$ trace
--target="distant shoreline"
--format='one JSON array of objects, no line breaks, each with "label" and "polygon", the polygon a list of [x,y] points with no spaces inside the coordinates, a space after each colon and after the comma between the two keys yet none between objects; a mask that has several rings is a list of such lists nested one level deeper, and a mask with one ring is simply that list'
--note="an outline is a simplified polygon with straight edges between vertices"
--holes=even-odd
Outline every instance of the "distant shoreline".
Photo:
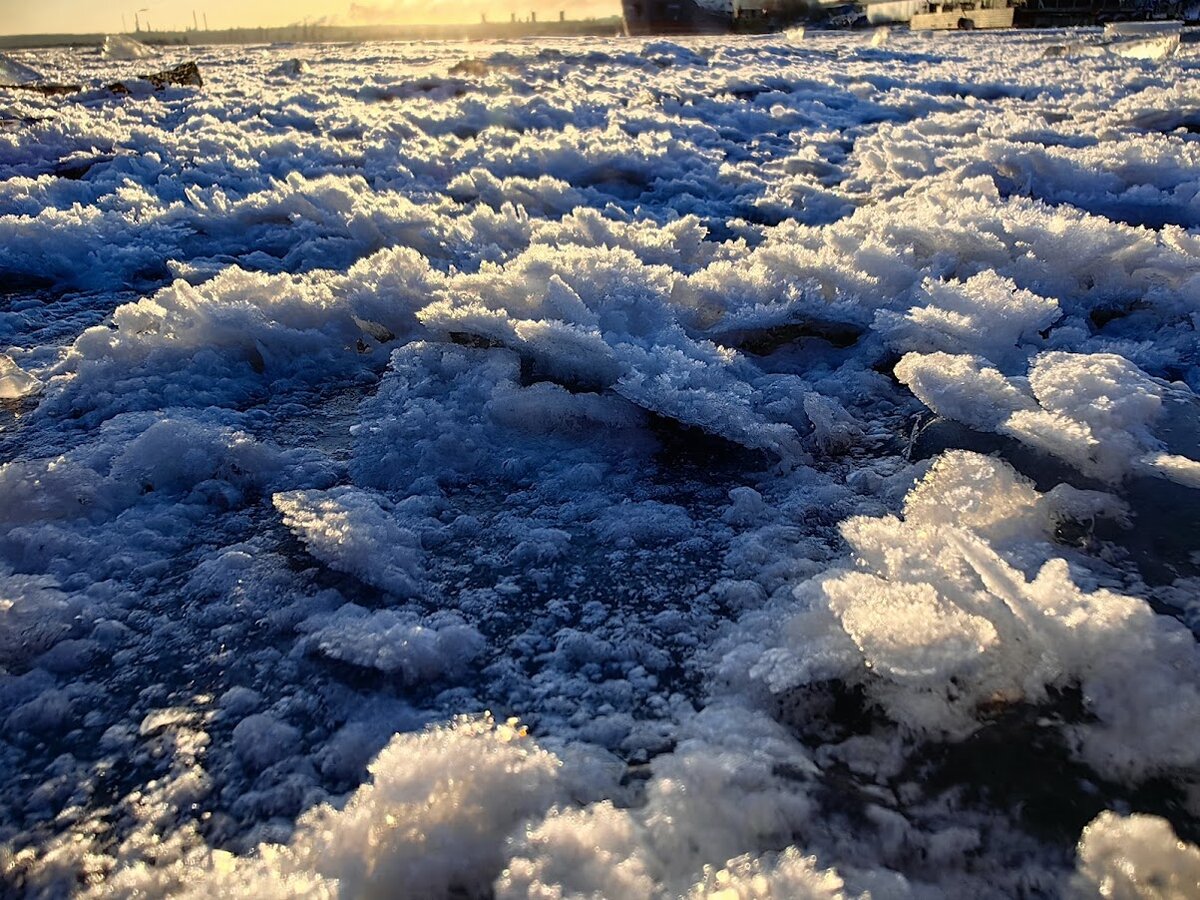
[{"label": "distant shoreline", "polygon": [[[564,37],[594,35],[612,35],[623,29],[620,15],[605,18],[574,20],[482,22],[452,25],[381,25],[359,26],[295,25],[260,28],[240,28],[204,30],[125,32],[128,36],[151,46],[196,46],[268,43],[325,43],[410,40],[478,40],[535,37]],[[0,35],[0,50],[9,50],[97,46],[103,43],[106,33]]]}]

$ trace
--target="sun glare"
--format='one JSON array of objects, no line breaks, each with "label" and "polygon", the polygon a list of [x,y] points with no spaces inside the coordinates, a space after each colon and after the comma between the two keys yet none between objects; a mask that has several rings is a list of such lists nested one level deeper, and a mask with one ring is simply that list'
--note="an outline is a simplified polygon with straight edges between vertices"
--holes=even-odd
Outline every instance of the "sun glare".
[{"label": "sun glare", "polygon": [[127,4],[98,4],[81,0],[56,0],[41,4],[13,4],[0,15],[0,34],[118,33],[172,33],[240,28],[267,28],[293,25],[353,27],[462,24],[570,20],[620,16],[619,0],[466,0],[459,2],[418,3],[411,0],[393,0],[333,3],[323,0],[260,0],[254,3],[242,3],[231,0],[160,0],[148,3],[132,0]]}]

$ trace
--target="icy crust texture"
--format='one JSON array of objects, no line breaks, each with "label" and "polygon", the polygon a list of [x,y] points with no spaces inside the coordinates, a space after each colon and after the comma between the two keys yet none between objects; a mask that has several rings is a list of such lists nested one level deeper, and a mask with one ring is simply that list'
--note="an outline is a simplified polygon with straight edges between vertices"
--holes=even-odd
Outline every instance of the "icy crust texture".
[{"label": "icy crust texture", "polygon": [[785,608],[800,610],[790,617],[771,606],[755,612],[742,624],[751,635],[766,635],[772,619],[783,641],[736,648],[725,658],[731,666],[746,655],[758,655],[745,675],[777,695],[830,679],[860,685],[887,716],[908,729],[960,738],[981,727],[987,708],[1018,703],[1044,703],[1050,690],[1079,689],[1083,723],[1059,722],[1069,745],[1099,773],[1120,780],[1142,778],[1158,770],[1195,771],[1200,722],[1200,657],[1188,628],[1168,617],[1156,615],[1144,601],[1101,588],[1085,573],[1083,587],[1050,542],[1056,522],[1067,516],[1114,514],[1111,497],[1061,486],[1043,495],[998,459],[958,451],[942,455],[905,501],[902,517],[851,518],[841,527],[854,555],[854,568],[831,571],[796,587]]},{"label": "icy crust texture", "polygon": [[1199,525],[1200,105],[1193,45],[1113,51],[1090,32],[933,35],[879,32],[684,40],[197,49],[205,86],[115,96],[103,86],[176,61],[115,39],[101,56],[61,51],[0,57],[0,81],[81,83],[76,96],[0,91],[0,772],[0,889],[27,896],[918,898],[1200,896]]},{"label": "icy crust texture", "polygon": [[1011,436],[1044,452],[1064,459],[1082,472],[1112,484],[1136,473],[1156,475],[1193,487],[1200,485],[1200,461],[1168,451],[1171,445],[1156,433],[1159,423],[1185,431],[1175,443],[1195,455],[1195,394],[1150,377],[1123,357],[1112,354],[1076,354],[1053,351],[1040,354],[1032,360],[1027,375],[1007,378],[983,357],[939,353],[906,355],[895,372],[931,410],[977,429]]}]

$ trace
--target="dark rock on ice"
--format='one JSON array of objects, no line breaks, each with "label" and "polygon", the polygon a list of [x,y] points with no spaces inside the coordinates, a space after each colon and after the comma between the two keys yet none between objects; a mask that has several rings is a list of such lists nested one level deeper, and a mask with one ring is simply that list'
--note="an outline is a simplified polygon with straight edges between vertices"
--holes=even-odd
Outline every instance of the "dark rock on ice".
[{"label": "dark rock on ice", "polygon": [[[171,85],[180,86],[203,87],[203,80],[197,65],[194,61],[190,61],[160,72],[138,76],[142,80],[150,83],[155,90],[161,90]],[[123,82],[116,82],[108,86],[109,90],[117,94],[126,94],[131,93],[130,86]]]},{"label": "dark rock on ice", "polygon": [[48,96],[55,96],[76,93],[82,90],[82,85],[46,83],[36,83],[32,84],[0,84],[0,89],[36,92]]},{"label": "dark rock on ice", "polygon": [[196,62],[189,61],[167,70],[149,75],[143,77],[158,89],[162,89],[168,85],[203,87],[203,81]]}]

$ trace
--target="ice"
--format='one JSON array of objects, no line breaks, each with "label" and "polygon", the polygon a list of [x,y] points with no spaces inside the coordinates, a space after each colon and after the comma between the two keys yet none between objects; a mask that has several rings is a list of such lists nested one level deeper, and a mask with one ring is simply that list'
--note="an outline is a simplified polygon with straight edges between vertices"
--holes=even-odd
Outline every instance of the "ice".
[{"label": "ice", "polygon": [[42,74],[35,69],[7,55],[0,54],[0,85],[21,85],[41,81],[43,78]]},{"label": "ice", "polygon": [[1040,450],[1064,459],[1086,474],[1114,483],[1135,472],[1147,472],[1189,483],[1194,460],[1160,453],[1164,443],[1156,436],[1156,424],[1163,418],[1164,398],[1175,398],[1172,414],[1193,417],[1192,393],[1185,385],[1164,385],[1116,354],[1076,354],[1055,351],[1039,354],[1030,364],[1027,376],[1007,378],[982,357],[936,353],[907,355],[896,368],[897,374],[933,411],[975,428],[1009,435]]},{"label": "ice", "polygon": [[156,55],[156,50],[127,35],[106,35],[100,52],[103,58],[117,60],[129,60],[140,59]]},{"label": "ice", "polygon": [[784,896],[814,900],[839,900],[847,895],[843,891],[845,881],[832,869],[819,870],[815,856],[804,857],[794,848],[789,848],[774,858],[738,857],[719,870],[707,869],[704,882],[694,888],[689,897],[702,898],[735,897],[739,900],[756,900]]},{"label": "ice", "polygon": [[296,743],[299,735],[295,729],[265,714],[252,714],[241,720],[233,730],[232,739],[235,751],[245,766],[258,771],[285,757]]},{"label": "ice", "polygon": [[1200,670],[1195,643],[1200,432],[1198,108],[1189,45],[1153,60],[1121,56],[1094,30],[884,36],[810,30],[803,36],[750,36],[195,48],[204,90],[107,91],[143,64],[63,48],[20,56],[49,81],[86,85],[78,94],[6,91],[0,114],[0,764],[0,868],[15,891],[32,896],[612,896],[1012,897],[1189,886],[1198,824]]},{"label": "ice", "polygon": [[913,307],[903,314],[882,310],[876,314],[874,325],[890,346],[899,351],[975,353],[1001,363],[1017,354],[1022,345],[1037,345],[1040,335],[1062,314],[1056,302],[1016,288],[1012,281],[987,270],[959,284],[928,281],[921,285],[920,294],[923,305]]},{"label": "ice", "polygon": [[1200,849],[1176,837],[1169,823],[1156,816],[1137,814],[1123,816],[1105,811],[1084,830],[1079,847],[1079,876],[1076,882],[1080,896],[1094,893],[1117,900],[1141,900],[1145,898],[1184,898],[1192,895],[1200,881]]},{"label": "ice", "polygon": [[1144,60],[1163,60],[1178,52],[1180,45],[1180,34],[1175,34],[1134,41],[1116,41],[1106,46],[1109,52],[1124,58]]},{"label": "ice", "polygon": [[16,575],[11,571],[0,570],[0,633],[0,653],[8,664],[16,665],[52,647],[71,630],[70,621],[71,606],[68,596],[62,593],[55,579],[45,576]]},{"label": "ice", "polygon": [[34,376],[25,371],[20,367],[8,356],[0,353],[0,400],[14,400],[36,392],[41,386],[41,382]]},{"label": "ice", "polygon": [[1049,690],[1078,684],[1093,723],[1064,725],[1086,761],[1112,776],[1137,778],[1158,770],[1186,769],[1196,764],[1187,746],[1200,706],[1195,680],[1200,664],[1191,634],[1176,622],[1156,616],[1142,601],[1104,589],[1080,589],[1066,560],[1053,555],[1046,543],[1057,516],[1072,509],[1053,495],[1041,495],[1002,461],[960,451],[942,456],[906,500],[903,519],[850,519],[841,527],[854,553],[855,567],[828,572],[795,588],[796,611],[776,636],[760,636],[768,648],[746,673],[776,694],[832,677],[858,682],[892,719],[910,729],[960,737],[981,726],[980,711],[993,703],[1043,703]]},{"label": "ice", "polygon": [[215,850],[169,866],[136,866],[116,873],[112,883],[125,892],[173,893],[197,897],[219,892],[268,897],[303,896],[374,896],[389,892],[402,880],[406,889],[422,896],[439,896],[453,891],[478,892],[486,888],[503,863],[503,835],[528,816],[544,810],[564,794],[558,776],[559,760],[526,740],[516,726],[481,720],[396,739],[370,764],[371,782],[358,789],[340,810],[327,805],[313,809],[298,823],[295,837],[285,845],[263,844],[255,857],[240,860],[225,851]]},{"label": "ice", "polygon": [[369,493],[348,488],[338,488],[327,492],[305,491],[277,494],[273,499],[286,524],[301,538],[309,552],[339,570],[356,576],[368,583],[400,596],[412,595],[419,591],[422,577],[422,552],[419,536],[401,525],[380,505],[380,501]]},{"label": "ice", "polygon": [[348,603],[331,616],[317,616],[301,624],[298,629],[309,634],[308,643],[328,657],[398,675],[407,682],[418,682],[458,674],[483,648],[485,641],[478,631],[453,615],[440,615],[434,621],[422,622],[414,617],[386,610],[368,611]]}]

